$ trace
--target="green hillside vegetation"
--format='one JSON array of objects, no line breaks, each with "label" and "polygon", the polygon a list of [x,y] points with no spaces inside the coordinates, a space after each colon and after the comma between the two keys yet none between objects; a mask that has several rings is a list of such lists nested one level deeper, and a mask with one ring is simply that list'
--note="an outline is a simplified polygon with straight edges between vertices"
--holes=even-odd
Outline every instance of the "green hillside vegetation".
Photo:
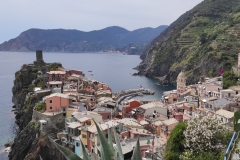
[{"label": "green hillside vegetation", "polygon": [[[211,76],[217,76],[220,69],[231,70],[231,67],[237,63],[237,54],[240,50],[240,0],[205,0],[188,12],[183,15],[156,38],[150,46],[145,54],[147,54],[146,58],[140,66],[140,70],[148,69],[145,74],[149,76],[163,76],[167,75],[169,82],[174,82],[178,74],[182,69],[186,71],[189,83],[197,82],[199,78],[199,75]],[[154,60],[152,64],[149,63],[149,59],[154,57]]]}]

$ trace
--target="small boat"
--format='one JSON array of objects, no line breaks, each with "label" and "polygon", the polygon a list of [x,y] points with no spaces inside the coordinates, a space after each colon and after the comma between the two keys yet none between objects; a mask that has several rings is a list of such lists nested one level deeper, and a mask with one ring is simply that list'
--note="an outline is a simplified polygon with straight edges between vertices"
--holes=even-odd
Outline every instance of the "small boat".
[{"label": "small boat", "polygon": [[92,76],[93,76],[93,74],[89,74]]},{"label": "small boat", "polygon": [[88,72],[92,72],[92,70],[88,70]]},{"label": "small boat", "polygon": [[7,147],[7,148],[3,150],[6,152],[10,152],[11,151],[11,147]]}]

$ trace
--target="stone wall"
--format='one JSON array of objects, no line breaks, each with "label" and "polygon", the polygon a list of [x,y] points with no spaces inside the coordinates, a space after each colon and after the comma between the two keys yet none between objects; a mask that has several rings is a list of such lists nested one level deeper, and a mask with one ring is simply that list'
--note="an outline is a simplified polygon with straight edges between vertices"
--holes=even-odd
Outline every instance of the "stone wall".
[{"label": "stone wall", "polygon": [[44,120],[48,122],[47,123],[48,125],[52,125],[54,128],[55,126],[60,128],[60,129],[64,127],[65,123],[65,118],[67,117],[63,116],[63,113],[61,112],[57,113],[59,114],[54,113],[54,115],[47,115],[39,112],[35,110],[34,109],[32,117],[32,121],[35,121],[36,122],[40,120]]}]

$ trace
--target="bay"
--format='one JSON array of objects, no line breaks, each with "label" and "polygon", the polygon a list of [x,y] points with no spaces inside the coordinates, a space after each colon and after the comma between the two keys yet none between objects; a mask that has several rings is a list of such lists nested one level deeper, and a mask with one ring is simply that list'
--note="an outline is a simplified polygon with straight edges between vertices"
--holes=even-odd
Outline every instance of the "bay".
[{"label": "bay", "polygon": [[[174,88],[173,86],[159,86],[156,79],[147,78],[143,76],[132,76],[133,73],[138,72],[132,68],[136,67],[141,61],[140,56],[132,55],[125,55],[118,53],[57,53],[43,52],[43,58],[45,62],[61,62],[64,68],[69,69],[75,69],[82,70],[85,74],[85,76],[105,83],[111,87],[113,92],[116,92],[128,89],[134,89],[139,88],[140,84],[143,88],[147,88],[155,91],[155,95],[151,96],[137,97],[141,99],[154,100],[160,100],[164,91],[170,90]],[[36,58],[35,52],[0,52],[0,82],[1,86],[0,93],[1,98],[0,101],[0,123],[1,121],[0,130],[0,159],[3,160],[7,159],[7,154],[3,152],[4,148],[3,145],[9,141],[13,140],[15,133],[15,127],[14,123],[15,119],[15,115],[11,112],[12,102],[12,94],[11,90],[13,86],[15,72],[19,70],[23,64],[32,63]],[[92,72],[88,72],[88,70],[92,70]]]}]

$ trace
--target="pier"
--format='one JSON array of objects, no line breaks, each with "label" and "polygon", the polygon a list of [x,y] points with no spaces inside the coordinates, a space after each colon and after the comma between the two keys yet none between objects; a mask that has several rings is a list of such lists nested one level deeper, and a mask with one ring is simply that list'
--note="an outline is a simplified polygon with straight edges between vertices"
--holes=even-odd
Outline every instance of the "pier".
[{"label": "pier", "polygon": [[132,97],[139,96],[144,94],[153,95],[155,92],[149,89],[141,88],[137,89],[131,89],[118,92],[117,92],[113,94],[114,98],[113,98],[117,103],[118,104],[127,97],[131,96]]}]

